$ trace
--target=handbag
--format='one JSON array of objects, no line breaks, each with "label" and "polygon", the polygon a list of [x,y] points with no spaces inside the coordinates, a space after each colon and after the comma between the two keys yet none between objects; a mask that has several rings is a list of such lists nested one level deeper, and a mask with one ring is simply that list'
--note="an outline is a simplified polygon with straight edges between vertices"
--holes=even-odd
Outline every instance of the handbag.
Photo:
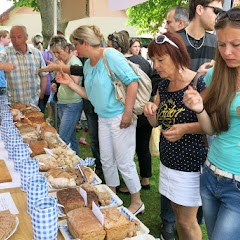
[{"label": "handbag", "polygon": [[[138,83],[138,87],[136,99],[133,109],[133,115],[132,120],[137,120],[137,115],[141,115],[143,113],[143,109],[146,103],[150,100],[152,89],[152,85],[151,80],[145,72],[136,64],[126,59],[126,60],[129,65],[133,70],[137,76],[141,76]],[[105,49],[103,53],[103,59],[106,70],[112,81],[112,83],[115,89],[115,96],[125,107],[126,92],[126,88],[128,88],[124,84],[121,79],[118,78],[115,74],[110,68],[108,62],[106,58],[105,53],[108,49]]]}]

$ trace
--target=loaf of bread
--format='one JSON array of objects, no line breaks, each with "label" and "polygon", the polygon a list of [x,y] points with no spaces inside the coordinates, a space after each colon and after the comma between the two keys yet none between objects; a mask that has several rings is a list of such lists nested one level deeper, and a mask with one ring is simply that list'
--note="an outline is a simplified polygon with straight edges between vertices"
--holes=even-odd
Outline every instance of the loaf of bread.
[{"label": "loaf of bread", "polygon": [[52,169],[48,171],[47,171],[45,175],[47,177],[48,181],[54,189],[55,188],[62,188],[75,187],[76,185],[76,183],[73,177],[68,173],[62,170],[58,169]]},{"label": "loaf of bread", "polygon": [[98,198],[97,194],[93,191],[88,191],[87,194],[87,207],[91,209],[92,209],[92,203],[94,202],[97,206],[99,205]]},{"label": "loaf of bread", "polygon": [[32,152],[30,156],[33,157],[37,155],[39,155],[45,153],[44,147],[45,148],[49,147],[48,146],[47,142],[45,140],[41,140],[39,141],[32,141],[29,143],[30,149],[31,147]]},{"label": "loaf of bread", "polygon": [[28,118],[29,124],[30,124],[34,126],[44,126],[48,125],[48,124],[44,118],[42,117],[30,117]]},{"label": "loaf of bread", "polygon": [[23,103],[15,102],[16,103],[12,103],[11,106],[12,109],[17,109],[21,110],[27,108],[27,105]]},{"label": "loaf of bread", "polygon": [[72,210],[76,208],[83,207],[84,207],[84,200],[77,189],[75,188],[66,188],[68,189],[64,189],[57,192],[57,196],[58,200],[59,203],[64,206],[63,210],[66,214],[67,213]]},{"label": "loaf of bread", "polygon": [[55,169],[58,168],[58,163],[56,159],[52,156],[49,154],[39,154],[41,155],[36,155],[35,158],[37,159],[40,164],[39,165],[39,169],[42,171],[47,171],[51,169]]},{"label": "loaf of bread", "polygon": [[26,110],[28,111],[24,112],[24,116],[27,118],[44,118],[44,114],[36,109],[29,109],[31,110]]},{"label": "loaf of bread", "polygon": [[122,240],[127,237],[130,230],[131,224],[130,220],[128,218],[125,214],[121,212],[115,207],[111,207],[109,208],[101,209],[101,211],[104,216],[104,228],[106,232],[106,240]]},{"label": "loaf of bread", "polygon": [[94,215],[92,211],[88,208],[82,207],[81,208],[77,208],[67,213],[67,222],[69,230],[73,238],[78,238],[82,240],[104,240],[106,234],[103,228],[103,227]]},{"label": "loaf of bread", "polygon": [[88,183],[83,183],[85,184],[82,184],[81,188],[85,189],[84,190],[88,192],[92,191],[95,192],[98,198],[98,201],[101,206],[105,206],[110,204],[111,202],[111,194],[108,192],[100,192],[95,186]]}]

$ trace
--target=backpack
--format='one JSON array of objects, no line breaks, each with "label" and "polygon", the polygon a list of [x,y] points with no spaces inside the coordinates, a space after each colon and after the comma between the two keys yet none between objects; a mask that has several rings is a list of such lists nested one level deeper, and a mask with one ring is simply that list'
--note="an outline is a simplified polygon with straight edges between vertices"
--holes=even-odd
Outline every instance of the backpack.
[{"label": "backpack", "polygon": [[[136,100],[133,109],[133,120],[137,120],[137,115],[141,115],[143,112],[144,105],[150,100],[152,89],[152,84],[151,80],[145,72],[136,64],[126,59],[126,60],[129,65],[133,70],[137,76],[141,76],[138,83],[138,87]],[[126,93],[126,87],[123,83],[114,73],[110,68],[105,55],[105,51],[108,49],[105,49],[103,54],[103,58],[104,64],[108,73],[108,74],[112,80],[112,82],[113,86],[114,84],[116,100],[117,99],[124,105],[125,105]]]}]

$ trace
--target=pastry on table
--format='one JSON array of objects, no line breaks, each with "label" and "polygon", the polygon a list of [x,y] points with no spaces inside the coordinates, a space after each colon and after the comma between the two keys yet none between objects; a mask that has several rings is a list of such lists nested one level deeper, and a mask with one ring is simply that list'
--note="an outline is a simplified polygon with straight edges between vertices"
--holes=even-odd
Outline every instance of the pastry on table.
[{"label": "pastry on table", "polygon": [[57,169],[58,167],[58,163],[56,159],[57,158],[55,158],[49,154],[39,154],[41,155],[36,155],[35,157],[38,161],[40,163],[39,165],[39,169],[42,171],[47,171],[51,169]]},{"label": "pastry on table", "polygon": [[52,169],[48,171],[47,171],[45,175],[48,181],[53,188],[58,188],[56,189],[62,188],[75,187],[76,185],[76,183],[73,177],[68,173],[62,170],[58,169]]}]

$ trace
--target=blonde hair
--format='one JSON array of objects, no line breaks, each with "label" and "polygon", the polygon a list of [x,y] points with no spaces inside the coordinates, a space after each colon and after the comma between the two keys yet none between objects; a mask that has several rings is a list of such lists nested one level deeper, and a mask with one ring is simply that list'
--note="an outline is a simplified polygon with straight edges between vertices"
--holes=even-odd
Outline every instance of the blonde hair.
[{"label": "blonde hair", "polygon": [[103,46],[104,42],[104,38],[100,31],[100,30],[97,26],[93,25],[83,25],[74,30],[72,34],[70,36],[70,40],[73,44],[77,42],[80,42],[81,44],[86,40],[87,40],[90,46],[96,47]]},{"label": "blonde hair", "polygon": [[31,38],[33,39],[31,39],[33,44],[35,48],[40,49],[38,50],[43,51],[43,36],[39,34],[36,35]]}]

